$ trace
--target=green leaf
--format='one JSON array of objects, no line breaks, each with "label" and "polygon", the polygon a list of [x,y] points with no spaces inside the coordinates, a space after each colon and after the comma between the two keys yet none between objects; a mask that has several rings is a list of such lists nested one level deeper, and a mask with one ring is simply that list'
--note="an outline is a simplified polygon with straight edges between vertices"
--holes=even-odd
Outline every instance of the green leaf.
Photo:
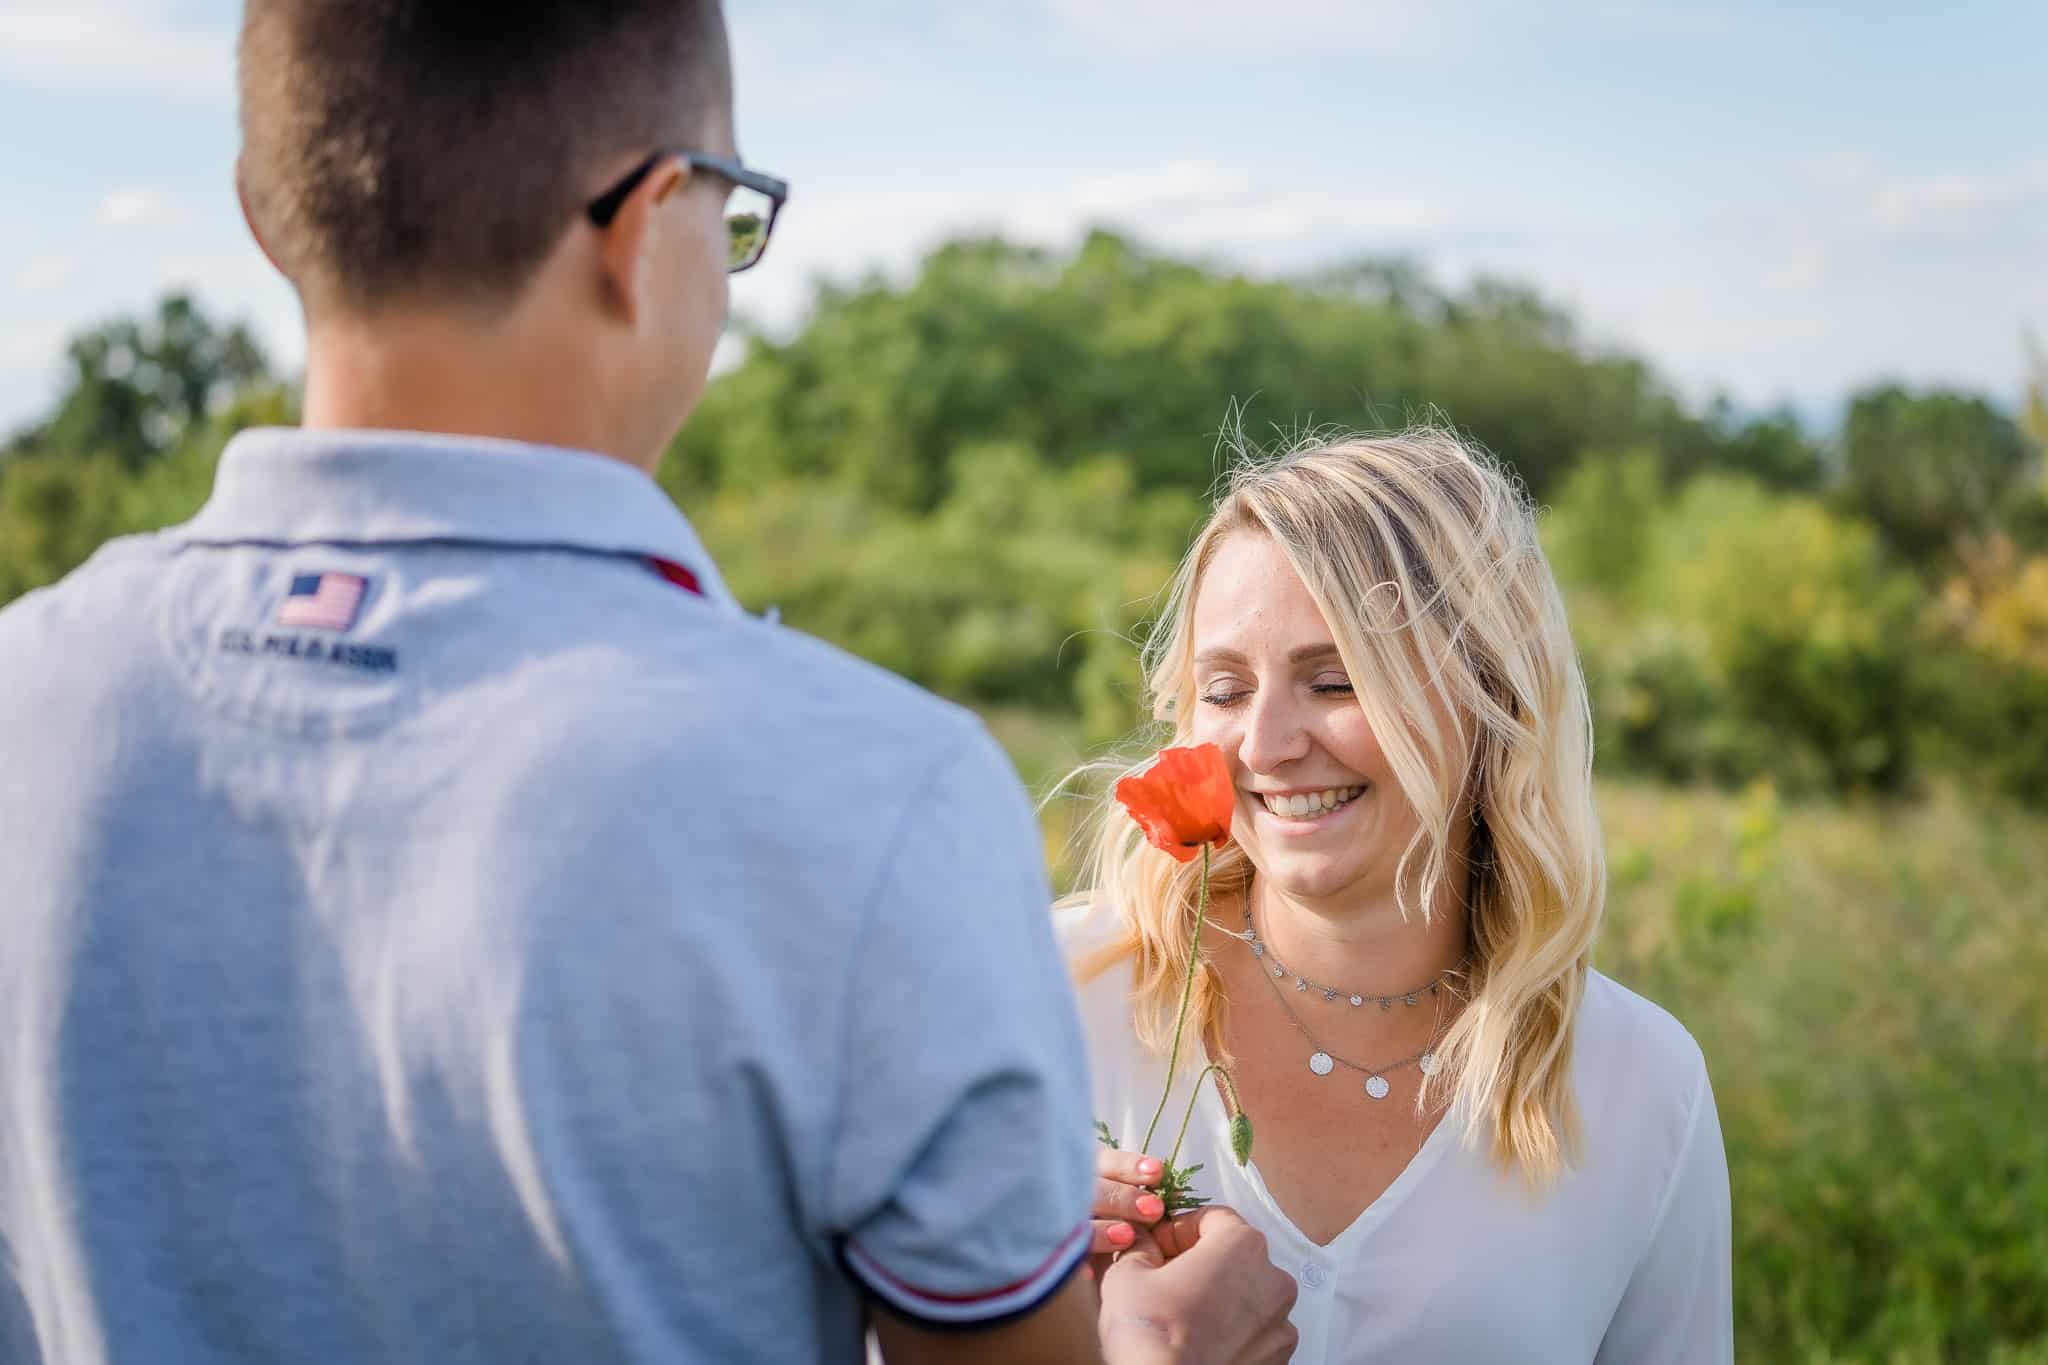
[{"label": "green leaf", "polygon": [[1252,1152],[1253,1140],[1252,1125],[1247,1115],[1241,1112],[1232,1119],[1230,1126],[1231,1149],[1240,1167],[1246,1165]]},{"label": "green leaf", "polygon": [[1096,1134],[1099,1142],[1113,1150],[1119,1150],[1119,1144],[1109,1128],[1104,1121],[1097,1119],[1095,1123]]}]

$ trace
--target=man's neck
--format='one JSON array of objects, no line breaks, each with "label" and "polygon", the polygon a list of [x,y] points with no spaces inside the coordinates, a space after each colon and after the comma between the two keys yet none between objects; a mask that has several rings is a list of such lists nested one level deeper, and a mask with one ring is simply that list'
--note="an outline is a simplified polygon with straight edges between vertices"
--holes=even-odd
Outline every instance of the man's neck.
[{"label": "man's neck", "polygon": [[621,420],[626,405],[606,401],[604,378],[587,351],[513,315],[490,324],[429,314],[409,314],[326,322],[309,328],[304,423],[307,428],[396,429],[505,439],[589,451],[610,456],[651,473],[658,455]]}]

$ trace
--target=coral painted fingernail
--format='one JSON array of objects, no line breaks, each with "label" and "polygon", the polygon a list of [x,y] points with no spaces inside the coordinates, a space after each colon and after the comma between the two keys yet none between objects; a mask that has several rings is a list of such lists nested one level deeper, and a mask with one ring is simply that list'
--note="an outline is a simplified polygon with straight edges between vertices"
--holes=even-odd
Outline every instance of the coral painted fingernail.
[{"label": "coral painted fingernail", "polygon": [[1106,1237],[1108,1241],[1119,1247],[1128,1247],[1135,1239],[1135,1231],[1128,1224],[1116,1223],[1107,1230]]},{"label": "coral painted fingernail", "polygon": [[1141,1178],[1148,1179],[1157,1179],[1163,1172],[1162,1164],[1156,1159],[1144,1158],[1138,1164],[1138,1172]]},{"label": "coral painted fingernail", "polygon": [[1136,1209],[1139,1215],[1147,1219],[1156,1219],[1163,1215],[1165,1208],[1162,1198],[1148,1194],[1139,1197],[1136,1201]]}]

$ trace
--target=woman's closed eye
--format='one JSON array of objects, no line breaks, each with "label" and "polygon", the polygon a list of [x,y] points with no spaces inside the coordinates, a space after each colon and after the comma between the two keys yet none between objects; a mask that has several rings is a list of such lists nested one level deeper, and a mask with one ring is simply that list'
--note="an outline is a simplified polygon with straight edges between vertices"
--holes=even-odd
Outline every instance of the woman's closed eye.
[{"label": "woman's closed eye", "polygon": [[[1207,705],[1227,710],[1241,704],[1252,694],[1252,689],[1234,685],[1216,684],[1199,693],[1198,700]],[[1349,681],[1327,680],[1312,684],[1309,689],[1315,695],[1328,698],[1349,698],[1355,695],[1355,688]]]}]

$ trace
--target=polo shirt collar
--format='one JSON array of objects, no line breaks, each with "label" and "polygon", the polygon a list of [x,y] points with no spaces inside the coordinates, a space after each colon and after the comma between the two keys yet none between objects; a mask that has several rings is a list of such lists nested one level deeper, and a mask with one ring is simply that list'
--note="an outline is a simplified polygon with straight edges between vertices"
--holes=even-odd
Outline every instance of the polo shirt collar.
[{"label": "polo shirt collar", "polygon": [[237,434],[222,453],[210,499],[192,520],[166,534],[188,544],[270,543],[396,544],[430,542],[559,549],[667,561],[691,570],[709,600],[737,606],[692,526],[658,485],[643,472],[616,459],[584,451],[498,439],[397,431],[254,428]]}]

